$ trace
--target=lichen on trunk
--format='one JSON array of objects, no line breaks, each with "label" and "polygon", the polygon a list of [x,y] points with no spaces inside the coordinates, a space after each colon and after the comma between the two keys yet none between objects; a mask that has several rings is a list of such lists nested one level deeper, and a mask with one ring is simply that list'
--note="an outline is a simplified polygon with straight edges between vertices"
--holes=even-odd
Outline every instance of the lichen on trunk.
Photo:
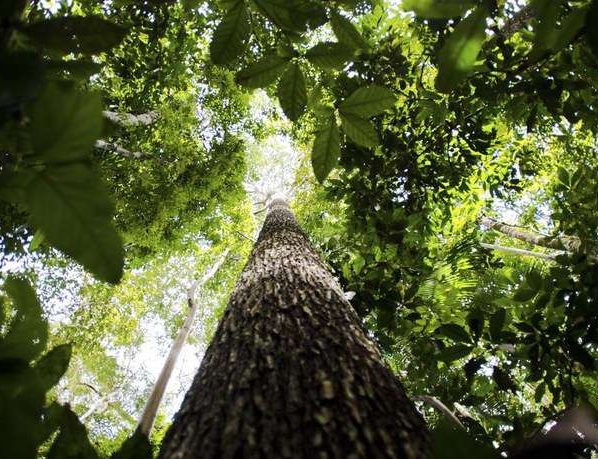
[{"label": "lichen on trunk", "polygon": [[365,333],[359,318],[345,298],[340,287],[311,246],[285,202],[278,200],[272,203],[255,247],[234,291],[193,383],[163,442],[160,456],[164,458],[294,457],[299,458],[353,457],[372,458],[419,458],[428,456],[428,436],[425,424],[396,377],[385,365],[377,348]]}]

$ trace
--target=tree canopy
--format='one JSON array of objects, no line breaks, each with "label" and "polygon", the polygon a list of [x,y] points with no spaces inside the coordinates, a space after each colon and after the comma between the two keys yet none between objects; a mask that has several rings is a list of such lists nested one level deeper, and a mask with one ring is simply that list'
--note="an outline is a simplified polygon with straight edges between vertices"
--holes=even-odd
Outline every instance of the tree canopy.
[{"label": "tree canopy", "polygon": [[[598,324],[598,110],[598,0],[179,0],[43,1],[9,0],[0,5],[0,323],[0,407],[0,445],[9,457],[110,457],[130,457],[141,442],[151,456],[151,446],[133,432],[152,382],[144,357],[162,355],[184,321],[186,288],[228,250],[226,262],[201,291],[202,310],[185,355],[196,366],[252,245],[267,202],[276,194],[286,194],[300,223],[343,286],[353,306],[433,430],[435,457],[518,457],[560,435],[567,439],[564,454],[596,455]],[[178,386],[167,398],[150,440],[156,449],[183,390]],[[190,375],[180,375],[180,386],[188,384]]]}]

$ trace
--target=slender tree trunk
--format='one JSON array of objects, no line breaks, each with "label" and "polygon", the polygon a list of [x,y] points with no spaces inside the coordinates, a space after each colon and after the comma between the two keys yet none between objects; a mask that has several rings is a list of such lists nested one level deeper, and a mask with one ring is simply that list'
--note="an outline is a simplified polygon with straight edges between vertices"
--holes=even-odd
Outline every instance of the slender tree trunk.
[{"label": "slender tree trunk", "polygon": [[344,297],[342,290],[313,249],[284,201],[275,200],[271,205],[257,243],[231,297],[215,335],[192,385],[163,442],[160,457],[165,458],[235,458],[239,457],[282,458],[421,458],[428,456],[428,434],[425,424],[396,377],[385,365],[377,348],[362,327],[362,322]]},{"label": "slender tree trunk", "polygon": [[94,145],[96,149],[108,152],[117,154],[124,157],[136,159],[148,159],[151,157],[145,153],[141,152],[132,152],[116,144],[104,141],[105,140],[96,140],[95,145]]},{"label": "slender tree trunk", "polygon": [[494,244],[480,243],[480,246],[486,249],[491,250],[502,251],[516,255],[530,256],[550,260],[554,260],[558,254],[546,254],[517,248],[498,245]]},{"label": "slender tree trunk", "polygon": [[201,289],[218,272],[225,260],[228,254],[228,248],[204,275],[190,286],[187,293],[189,310],[185,321],[172,345],[168,356],[149,397],[138,425],[137,430],[149,437],[152,428],[162,399],[173,370],[176,364],[182,348],[188,337],[198,309],[198,302],[195,300],[197,288]]},{"label": "slender tree trunk", "polygon": [[159,115],[157,112],[153,111],[136,115],[128,113],[121,113],[109,111],[103,111],[103,116],[112,122],[121,126],[126,127],[148,126],[159,120]]},{"label": "slender tree trunk", "polygon": [[585,247],[579,238],[570,236],[552,237],[546,236],[535,232],[522,230],[518,228],[486,217],[482,217],[479,222],[488,228],[493,229],[507,236],[535,245],[547,248],[564,251],[572,253],[577,252],[585,252],[589,259],[593,261],[598,261],[598,247],[594,246]]}]

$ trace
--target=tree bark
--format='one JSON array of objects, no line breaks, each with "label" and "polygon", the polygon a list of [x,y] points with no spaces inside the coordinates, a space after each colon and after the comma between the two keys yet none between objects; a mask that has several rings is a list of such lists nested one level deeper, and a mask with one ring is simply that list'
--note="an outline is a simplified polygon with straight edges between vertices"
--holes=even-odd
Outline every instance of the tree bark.
[{"label": "tree bark", "polygon": [[105,140],[96,140],[94,147],[99,150],[115,153],[124,157],[136,159],[148,159],[151,157],[145,153],[141,152],[132,152],[123,148],[116,144],[104,141]]},{"label": "tree bark", "polygon": [[482,217],[479,222],[488,228],[493,229],[505,235],[535,245],[547,248],[573,253],[578,252],[582,252],[586,253],[587,257],[594,262],[598,261],[598,247],[584,245],[580,239],[576,237],[566,236],[558,236],[552,237],[529,231],[525,231],[513,226],[503,223],[497,221],[487,217]]},{"label": "tree bark", "polygon": [[137,430],[149,437],[152,428],[162,399],[173,370],[176,364],[182,348],[188,337],[199,306],[195,299],[197,288],[201,289],[218,271],[224,262],[228,254],[228,248],[203,276],[199,279],[192,283],[188,290],[187,297],[189,309],[186,319],[171,347],[167,358],[149,397],[138,425]]},{"label": "tree bark", "polygon": [[121,113],[109,111],[103,111],[103,116],[110,121],[121,126],[126,127],[148,126],[154,123],[159,119],[159,115],[157,112],[153,111],[136,115],[128,113]]},{"label": "tree bark", "polygon": [[517,248],[498,245],[494,244],[480,243],[480,246],[488,250],[503,251],[512,254],[517,255],[530,256],[543,259],[550,260],[554,260],[558,254],[546,254]]},{"label": "tree bark", "polygon": [[165,458],[286,458],[420,458],[428,456],[428,434],[425,424],[397,378],[385,365],[379,351],[362,327],[362,322],[344,296],[342,290],[313,249],[284,201],[274,200],[270,207],[257,243],[230,299],[225,312],[193,383],[162,444],[160,457]]}]

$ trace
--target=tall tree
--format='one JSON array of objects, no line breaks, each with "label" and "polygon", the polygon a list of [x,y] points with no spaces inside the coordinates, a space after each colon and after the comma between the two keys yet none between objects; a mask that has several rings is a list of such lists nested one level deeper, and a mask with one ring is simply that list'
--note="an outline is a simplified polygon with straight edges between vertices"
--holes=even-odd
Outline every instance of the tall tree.
[{"label": "tall tree", "polygon": [[379,351],[363,329],[361,321],[344,296],[341,288],[311,246],[285,201],[274,199],[248,263],[242,274],[196,377],[162,445],[161,458],[204,457],[375,457],[422,458],[428,451],[428,434],[424,423],[396,376],[385,366]]}]

